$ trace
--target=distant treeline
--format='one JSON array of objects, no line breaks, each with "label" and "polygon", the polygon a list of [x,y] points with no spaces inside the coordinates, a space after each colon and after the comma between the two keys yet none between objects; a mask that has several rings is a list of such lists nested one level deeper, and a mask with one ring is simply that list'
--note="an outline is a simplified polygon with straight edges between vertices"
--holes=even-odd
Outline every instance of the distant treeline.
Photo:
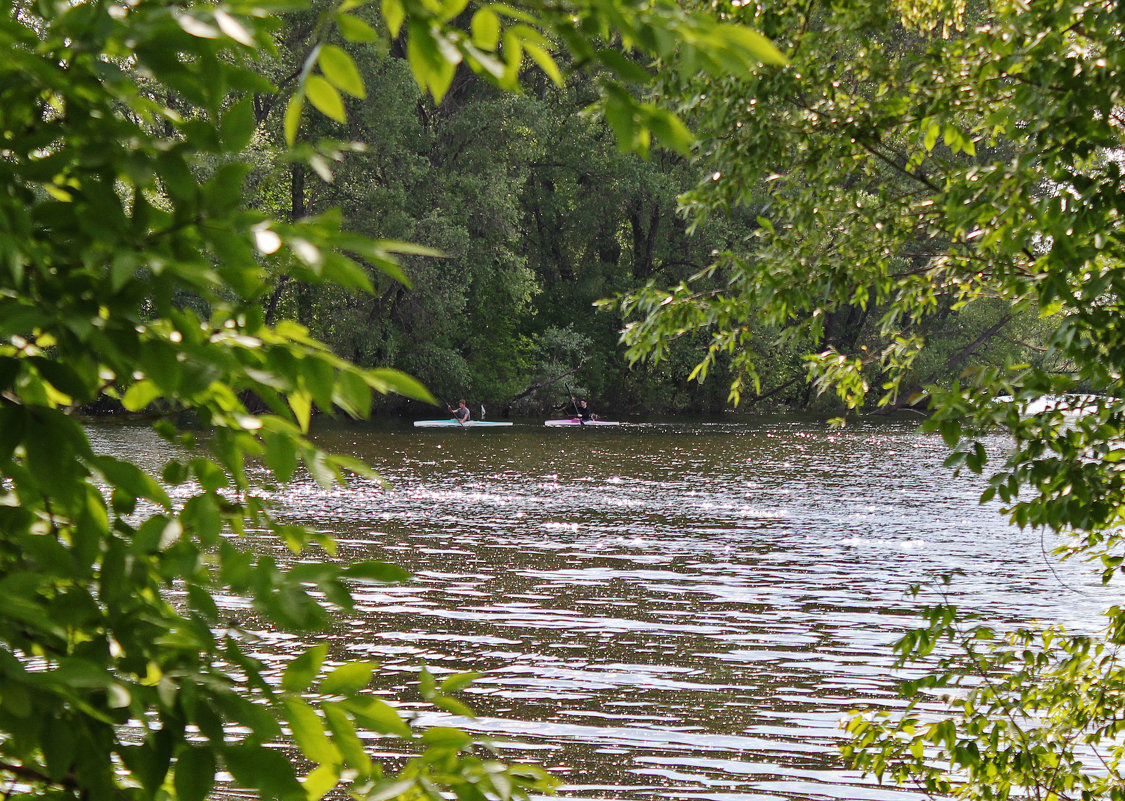
[{"label": "distant treeline", "polygon": [[[678,197],[710,176],[705,158],[694,163],[661,150],[646,161],[619,152],[606,122],[582,113],[595,98],[593,77],[578,72],[564,90],[542,77],[529,76],[525,95],[504,94],[461,68],[445,101],[437,108],[414,84],[400,40],[383,52],[368,47],[353,52],[367,86],[368,98],[350,104],[346,127],[315,115],[306,142],[330,136],[340,147],[323,146],[312,167],[280,159],[284,98],[315,25],[297,20],[284,31],[274,78],[283,93],[260,99],[251,188],[253,203],[294,220],[339,207],[344,228],[381,238],[415,243],[442,251],[444,257],[408,256],[405,260],[410,289],[379,275],[376,295],[280,279],[265,303],[266,320],[295,319],[355,363],[398,368],[420,379],[439,399],[485,403],[494,414],[533,414],[562,408],[571,392],[593,398],[600,410],[711,413],[730,408],[723,358],[702,385],[687,378],[709,343],[698,332],[668,342],[660,364],[629,367],[618,339],[625,322],[618,312],[594,309],[595,301],[633,291],[646,284],[673,285],[707,268],[716,253],[740,247],[759,225],[757,215],[740,207],[689,228],[689,221],[678,209]],[[927,335],[932,357],[918,368],[919,383],[945,375],[967,359],[1005,359],[1035,337],[1033,313],[1021,324],[1003,302],[974,306],[971,318],[950,308]],[[805,408],[826,403],[807,386],[802,355],[818,344],[799,340],[776,347],[776,333],[746,319],[746,347],[758,348],[761,390],[743,394],[743,408]],[[843,348],[861,343],[879,310],[849,311],[824,322],[824,342]],[[387,412],[415,411],[391,398]]]}]

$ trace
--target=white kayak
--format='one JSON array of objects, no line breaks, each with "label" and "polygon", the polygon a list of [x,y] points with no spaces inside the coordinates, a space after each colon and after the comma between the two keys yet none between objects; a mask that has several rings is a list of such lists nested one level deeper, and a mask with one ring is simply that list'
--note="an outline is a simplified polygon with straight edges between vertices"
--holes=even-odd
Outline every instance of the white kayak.
[{"label": "white kayak", "polygon": [[494,427],[505,427],[514,425],[510,422],[479,421],[473,420],[463,423],[450,419],[445,419],[441,420],[422,420],[414,421],[413,426],[418,427],[441,428],[471,428]]},{"label": "white kayak", "polygon": [[543,425],[551,427],[580,427],[617,426],[621,424],[617,421],[595,420],[583,421],[578,418],[572,418],[568,419],[560,419],[546,420]]}]

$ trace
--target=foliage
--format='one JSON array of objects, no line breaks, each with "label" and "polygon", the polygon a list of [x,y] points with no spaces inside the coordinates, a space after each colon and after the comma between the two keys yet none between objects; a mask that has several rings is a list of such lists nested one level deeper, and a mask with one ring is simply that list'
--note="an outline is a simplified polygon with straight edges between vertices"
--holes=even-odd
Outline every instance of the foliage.
[{"label": "foliage", "polygon": [[[420,85],[439,102],[447,93],[461,64],[502,89],[519,91],[523,59],[528,56],[560,87],[564,82],[564,73],[553,53],[552,36],[561,42],[576,64],[600,71],[601,106],[623,149],[647,155],[653,135],[665,145],[686,153],[693,137],[676,116],[655,104],[639,101],[626,87],[649,82],[651,75],[626,55],[635,50],[673,61],[686,73],[701,71],[716,78],[734,73],[745,75],[759,62],[784,63],[784,58],[768,40],[754,30],[735,25],[669,1],[640,4],[587,0],[557,4],[536,2],[490,3],[473,10],[466,30],[456,24],[467,9],[467,0],[383,0],[380,7],[392,38],[406,33],[407,58]],[[622,47],[610,46],[616,39]]]},{"label": "foliage", "polygon": [[[322,139],[317,151],[332,182],[302,180],[278,157],[257,159],[250,179],[253,205],[293,218],[338,206],[349,231],[424,243],[442,251],[442,258],[403,257],[412,287],[377,279],[374,294],[325,285],[310,286],[279,276],[267,303],[273,316],[293,316],[338,353],[361,365],[390,365],[414,375],[443,398],[469,397],[497,410],[530,411],[524,391],[546,376],[535,356],[552,329],[572,326],[590,339],[577,379],[590,388],[602,407],[683,403],[676,386],[688,371],[628,371],[620,358],[617,318],[593,313],[593,301],[613,292],[633,288],[655,275],[670,281],[701,268],[714,239],[738,238],[747,220],[717,221],[690,238],[676,211],[676,196],[691,186],[695,173],[685,159],[663,150],[645,160],[618,151],[605,120],[582,112],[598,99],[597,80],[586,72],[572,73],[568,85],[559,89],[544,75],[526,75],[524,95],[504,94],[466,69],[459,70],[442,106],[433,106],[417,89],[403,47],[367,48],[341,41],[365,80],[367,101],[349,100],[347,125],[310,116],[301,123],[306,134],[336,138],[338,154],[329,154]],[[311,42],[287,29],[271,72],[279,82],[296,73]],[[276,102],[263,120],[259,139],[281,144],[283,102]],[[721,406],[724,399],[707,388],[691,388],[687,394]],[[390,398],[385,404],[400,412],[410,404]]]},{"label": "foliage", "polygon": [[[504,95],[475,79],[461,89],[450,108],[429,109],[416,90],[405,59],[367,52],[362,62],[372,104],[356,108],[345,130],[348,136],[366,145],[333,169],[333,182],[307,192],[306,211],[339,205],[350,230],[426,243],[442,252],[442,259],[408,257],[403,261],[412,286],[386,282],[373,294],[289,283],[279,287],[278,309],[303,321],[338,352],[362,364],[388,364],[407,370],[447,399],[470,394],[485,402],[512,393],[501,371],[520,363],[519,335],[524,332],[535,284],[519,249],[518,201],[527,149],[516,132],[528,117],[527,104],[520,98]],[[263,181],[266,192],[273,182]]]},{"label": "foliage", "polygon": [[[694,374],[703,379],[721,354],[732,358],[736,370],[731,396],[736,403],[749,385],[762,392],[758,358],[766,353],[748,322],[775,332],[786,345],[824,348],[809,365],[814,377],[821,376],[854,406],[872,385],[883,390],[880,405],[898,403],[900,387],[936,377],[911,371],[929,334],[944,336],[945,325],[926,325],[992,296],[944,279],[950,234],[933,198],[947,176],[970,169],[967,152],[974,144],[959,133],[966,100],[958,97],[917,109],[908,107],[914,93],[924,91],[915,36],[898,26],[893,6],[856,7],[838,16],[817,4],[777,3],[734,7],[729,13],[749,18],[790,47],[792,69],[761,71],[752,81],[710,85],[665,71],[664,92],[679,98],[706,137],[699,148],[709,177],[683,199],[696,225],[741,206],[757,220],[744,243],[718,251],[709,266],[668,291],[656,281],[616,303],[631,321],[624,335],[632,360],[660,359],[670,337],[697,330],[713,330],[707,355]],[[947,375],[984,346],[997,344],[1002,329],[969,331],[960,344],[950,343],[952,363],[938,373]],[[934,130],[956,145],[935,147]],[[1004,157],[1006,144],[998,140],[996,156]],[[879,32],[866,42],[857,31]],[[926,124],[918,136],[919,114]]]},{"label": "foliage", "polygon": [[[926,425],[956,447],[949,466],[992,474],[982,500],[1000,499],[1014,523],[1069,533],[1063,555],[1092,558],[1109,581],[1122,566],[1121,515],[1125,506],[1122,300],[1125,296],[1125,244],[1119,222],[1125,203],[1120,160],[1125,56],[1119,39],[1125,12],[1118,2],[997,2],[970,3],[962,19],[933,17],[934,3],[916,4],[923,14],[900,16],[904,4],[735,2],[718,12],[757,27],[776,41],[790,59],[790,69],[762,69],[751,82],[708,86],[667,73],[666,86],[702,133],[700,152],[712,177],[685,199],[698,219],[743,207],[760,217],[753,241],[724,251],[696,279],[666,291],[654,283],[619,302],[639,317],[624,334],[635,358],[659,353],[669,336],[703,330],[711,338],[700,376],[724,353],[737,367],[732,393],[758,380],[753,324],[766,324],[787,343],[810,342],[808,368],[814,385],[858,407],[872,391],[884,407],[915,394],[932,412]],[[845,752],[854,765],[885,780],[964,798],[1121,798],[1122,642],[1125,612],[1114,606],[1098,637],[1020,630],[1001,640],[942,601],[926,610],[927,626],[898,643],[902,662],[935,669],[926,679],[907,685],[907,711],[856,717]],[[966,329],[951,356],[922,369],[933,332],[947,332],[952,321]],[[998,464],[990,464],[980,435],[1006,429],[1014,445]],[[870,321],[858,330],[849,322],[859,315]]]},{"label": "foliage", "polygon": [[[259,621],[288,630],[313,631],[329,625],[331,610],[350,607],[350,584],[405,580],[403,571],[379,562],[335,563],[329,538],[273,521],[255,490],[258,463],[279,483],[303,468],[322,484],[372,474],[364,464],[320,451],[304,437],[314,408],[365,417],[377,391],[431,399],[420,383],[391,369],[361,369],[338,357],[293,321],[266,324],[262,301],[271,288],[267,269],[294,280],[371,290],[371,272],[402,281],[397,255],[422,249],[347,234],[331,211],[286,222],[244,208],[242,152],[256,136],[255,104],[273,90],[256,69],[259,52],[269,48],[274,21],[267,6],[153,3],[20,4],[0,22],[0,139],[4,144],[0,170],[0,393],[0,769],[7,795],[204,799],[212,790],[218,770],[230,772],[233,785],[267,798],[316,799],[338,787],[371,797],[434,798],[449,787],[461,798],[509,798],[551,785],[541,770],[492,761],[467,734],[441,726],[418,732],[371,690],[373,664],[328,665],[326,645],[313,646],[274,678],[247,646],[247,636],[221,607],[220,596],[245,597]],[[126,461],[94,452],[75,410],[106,395],[155,422],[159,434],[182,447],[155,478]],[[385,776],[365,751],[359,729],[404,740],[416,754],[398,776]],[[470,713],[452,694],[471,677],[421,674],[422,697],[454,715]],[[303,559],[288,567],[240,542],[247,529],[270,531]],[[361,94],[342,56],[322,47],[317,64],[334,84]],[[177,432],[169,417],[189,409],[203,435]],[[275,745],[285,728],[304,759],[303,768]]]},{"label": "foliage", "polygon": [[[12,4],[0,27],[5,59],[0,68],[0,513],[0,769],[10,794],[99,799],[118,797],[204,799],[223,770],[235,786],[272,799],[317,799],[333,791],[374,798],[513,798],[553,784],[538,768],[502,764],[465,733],[444,726],[418,731],[368,689],[375,675],[372,663],[329,665],[326,645],[312,646],[275,676],[251,653],[245,632],[221,609],[220,596],[244,597],[260,621],[286,630],[315,631],[351,605],[350,584],[404,580],[404,572],[383,563],[336,564],[330,538],[272,520],[251,476],[286,482],[301,468],[322,484],[374,475],[361,462],[321,452],[305,437],[313,411],[366,417],[378,392],[434,401],[420,383],[395,369],[363,369],[334,354],[301,323],[283,319],[282,287],[297,286],[297,317],[314,317],[308,290],[323,283],[354,292],[384,292],[407,281],[399,257],[437,256],[433,249],[351,233],[339,211],[308,204],[306,176],[333,181],[332,165],[356,147],[317,137],[322,121],[303,114],[308,103],[339,125],[348,121],[347,105],[368,98],[366,78],[343,44],[376,44],[380,34],[352,1],[336,6],[244,2],[197,4],[152,2]],[[461,61],[515,90],[525,55],[560,79],[543,27],[610,71],[628,72],[616,51],[599,50],[594,35],[612,30],[653,49],[707,47],[736,64],[779,56],[758,34],[677,11],[591,5],[570,13],[483,7],[473,14],[470,34],[450,24],[466,5],[387,2],[382,20],[399,44],[403,30],[410,74],[440,100]],[[155,478],[123,460],[94,452],[75,411],[108,397],[132,413],[156,419],[156,432],[182,449]],[[671,114],[633,101],[609,80],[607,108],[629,147],[645,150],[650,129],[682,146],[688,134]],[[358,729],[404,740],[416,753],[397,776],[387,776],[365,751]],[[469,673],[438,680],[424,671],[418,682],[423,700],[454,715],[472,715],[452,694],[473,679]],[[289,566],[243,545],[245,531],[270,531],[302,559]],[[259,211],[247,211],[243,189],[253,164]],[[170,421],[185,412],[204,434],[181,431]],[[285,733],[302,756],[301,766],[276,744]],[[287,204],[277,176],[290,178]],[[277,140],[295,147],[279,157]]]},{"label": "foliage", "polygon": [[[882,780],[921,789],[927,796],[996,799],[1015,797],[1121,799],[1122,789],[1121,701],[1125,680],[1119,656],[1119,630],[1107,637],[1073,636],[1056,626],[1040,630],[1021,629],[1004,636],[983,621],[960,614],[941,591],[933,604],[922,609],[927,627],[911,632],[895,645],[902,661],[924,664],[929,671],[922,678],[905,682],[901,693],[913,700],[904,712],[867,711],[855,714],[847,723],[849,741],[842,750],[851,763]],[[1118,626],[1120,609],[1109,611]]]}]

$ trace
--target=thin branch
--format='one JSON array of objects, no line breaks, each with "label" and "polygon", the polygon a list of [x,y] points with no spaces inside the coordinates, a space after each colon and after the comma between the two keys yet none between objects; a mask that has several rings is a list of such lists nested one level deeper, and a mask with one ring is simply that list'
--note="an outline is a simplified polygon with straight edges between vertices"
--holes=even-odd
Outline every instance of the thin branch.
[{"label": "thin branch", "polygon": [[74,790],[81,787],[71,774],[59,780],[54,780],[34,768],[0,761],[0,772],[6,772],[23,779],[43,784]]},{"label": "thin branch", "polygon": [[805,378],[804,374],[799,374],[793,378],[766,392],[755,396],[745,402],[750,405],[766,399],[775,395]]},{"label": "thin branch", "polygon": [[576,367],[549,380],[531,385],[521,392],[508,400],[504,407],[503,416],[507,417],[510,413],[511,407],[515,402],[529,395],[535,391],[552,385],[577,372],[583,365],[585,361],[581,361]]}]

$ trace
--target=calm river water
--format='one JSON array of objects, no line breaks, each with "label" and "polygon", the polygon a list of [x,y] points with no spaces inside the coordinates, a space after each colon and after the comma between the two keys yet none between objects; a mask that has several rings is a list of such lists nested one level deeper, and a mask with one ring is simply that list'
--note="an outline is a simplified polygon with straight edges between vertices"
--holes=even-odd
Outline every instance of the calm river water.
[{"label": "calm river water", "polygon": [[[895,704],[889,645],[916,621],[904,594],[910,585],[953,570],[964,571],[952,586],[957,602],[998,622],[1060,621],[1077,628],[1094,628],[1110,594],[1078,563],[1059,566],[1043,554],[1054,543],[1007,525],[995,505],[978,506],[981,481],[942,469],[947,450],[938,437],[917,433],[915,422],[861,423],[837,432],[818,422],[771,419],[752,424],[638,424],[615,430],[550,430],[534,424],[478,431],[340,428],[319,433],[321,445],[363,458],[379,468],[390,489],[363,482],[327,491],[300,479],[275,496],[279,514],[337,535],[342,559],[387,559],[410,569],[417,578],[404,586],[360,589],[357,614],[333,636],[333,658],[377,659],[384,665],[380,689],[412,710],[412,685],[423,664],[437,674],[473,670],[483,675],[463,696],[480,717],[452,723],[496,737],[506,758],[542,763],[562,780],[559,796],[571,799],[708,799],[719,801],[790,799],[908,799],[914,795],[882,788],[844,769],[838,756],[839,722],[856,703]],[[143,460],[156,458],[160,446],[142,429],[92,428],[95,446]],[[307,643],[265,633],[264,649],[282,660]],[[422,723],[450,722],[450,718],[423,712]],[[999,455],[1005,443],[996,437],[990,448]]]}]

